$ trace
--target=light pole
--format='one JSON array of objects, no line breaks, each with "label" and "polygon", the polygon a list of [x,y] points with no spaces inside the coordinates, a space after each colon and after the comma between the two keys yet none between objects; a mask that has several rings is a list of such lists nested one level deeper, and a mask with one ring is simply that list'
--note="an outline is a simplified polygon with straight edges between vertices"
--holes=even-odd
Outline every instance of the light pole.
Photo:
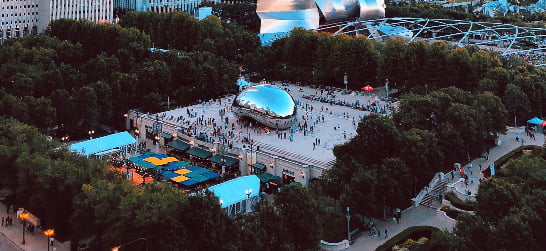
[{"label": "light pole", "polygon": [[50,244],[50,239],[54,234],[54,230],[52,229],[48,229],[43,232],[46,237],[47,237],[47,241],[48,251],[50,250],[49,245],[50,247],[51,242]]},{"label": "light pole", "polygon": [[385,84],[386,96],[388,102],[389,92],[389,82],[387,78],[385,81]]},{"label": "light pole", "polygon": [[136,152],[135,154],[139,153],[138,152],[139,144],[139,134],[140,132],[138,128],[134,130],[136,138]]},{"label": "light pole", "polygon": [[19,217],[23,222],[22,240],[22,245],[25,245],[26,241],[25,240],[26,221],[26,220],[29,216],[29,213],[27,212],[22,212],[19,216]]},{"label": "light pole", "polygon": [[247,189],[249,190],[245,190],[245,194],[247,195],[247,212],[251,211],[250,210],[250,196],[252,193],[252,189]]},{"label": "light pole", "polygon": [[160,139],[159,135],[155,135],[154,138],[156,145],[156,153],[159,154],[159,149]]},{"label": "light pole", "polygon": [[95,132],[94,130],[89,130],[88,133],[90,137],[90,139],[93,139],[93,136]]},{"label": "light pole", "polygon": [[123,244],[117,246],[112,248],[111,251],[119,251],[122,247],[135,243],[139,241],[145,241],[145,249],[146,251],[148,250],[147,239],[143,237],[136,239]]},{"label": "light pole", "polygon": [[350,209],[347,205],[346,209],[347,215],[346,214],[347,222],[347,235],[349,243],[351,242],[350,237],[350,217],[351,219],[350,213]]},{"label": "light pole", "polygon": [[60,138],[61,142],[61,143],[66,144],[69,140],[69,136],[67,135],[65,136],[64,136]]},{"label": "light pole", "polygon": [[345,90],[347,90],[348,80],[348,76],[346,72],[344,74],[344,83],[346,87],[345,86]]}]

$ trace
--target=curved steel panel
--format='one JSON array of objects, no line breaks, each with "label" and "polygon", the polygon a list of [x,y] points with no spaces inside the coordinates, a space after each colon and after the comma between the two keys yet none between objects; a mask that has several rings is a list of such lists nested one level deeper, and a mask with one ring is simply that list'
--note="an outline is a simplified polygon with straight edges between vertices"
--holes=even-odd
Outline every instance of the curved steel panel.
[{"label": "curved steel panel", "polygon": [[386,6],[385,5],[384,0],[360,0],[360,19],[362,20],[373,19],[384,18],[385,16],[385,10]]},{"label": "curved steel panel", "polygon": [[297,116],[297,108],[292,96],[281,88],[271,85],[257,85],[248,88],[237,95],[233,102],[232,109],[237,116],[245,116],[253,119],[271,128],[285,129],[290,127],[296,122]]},{"label": "curved steel panel", "polygon": [[319,16],[318,9],[313,0],[258,0],[256,12],[261,20],[261,24],[260,33],[268,33],[287,32],[296,27],[301,27],[305,29],[316,29],[319,25]]},{"label": "curved steel panel", "polygon": [[325,19],[326,23],[332,23],[340,21],[344,21],[352,19],[353,20],[360,15],[359,2],[358,0],[315,0],[316,3],[320,11],[323,15]]}]

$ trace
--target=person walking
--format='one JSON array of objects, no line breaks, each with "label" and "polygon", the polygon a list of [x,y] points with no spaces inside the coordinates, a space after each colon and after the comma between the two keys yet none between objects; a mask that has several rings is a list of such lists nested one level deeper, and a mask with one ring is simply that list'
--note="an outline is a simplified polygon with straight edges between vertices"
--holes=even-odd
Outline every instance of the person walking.
[{"label": "person walking", "polygon": [[386,228],[385,229],[384,231],[385,235],[385,239],[387,239],[388,235],[388,232]]},{"label": "person walking", "polygon": [[1,226],[5,226],[4,225],[5,218],[3,216],[1,220],[2,221],[1,224]]}]

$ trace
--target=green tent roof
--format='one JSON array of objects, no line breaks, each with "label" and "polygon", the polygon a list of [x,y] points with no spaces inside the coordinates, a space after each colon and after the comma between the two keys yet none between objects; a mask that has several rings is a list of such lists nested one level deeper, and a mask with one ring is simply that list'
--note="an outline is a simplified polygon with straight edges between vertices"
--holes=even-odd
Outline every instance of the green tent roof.
[{"label": "green tent roof", "polygon": [[195,147],[191,147],[186,153],[197,157],[205,159],[209,158],[212,154],[212,153],[206,150],[199,148]]},{"label": "green tent roof", "polygon": [[[230,167],[240,162],[239,161],[239,160],[235,158],[229,157],[225,155],[223,155],[217,154],[210,158],[210,161],[220,164],[222,164],[225,166]],[[224,161],[221,160],[224,159]]]},{"label": "green tent roof", "polygon": [[263,170],[267,169],[265,168],[267,167],[263,164],[259,163],[255,163],[250,166]]},{"label": "green tent roof", "polygon": [[167,144],[167,146],[174,148],[177,150],[181,151],[185,151],[190,148],[190,145],[180,140],[175,140]]},{"label": "green tent roof", "polygon": [[276,180],[281,181],[282,179],[281,177],[272,175],[273,174],[267,173],[262,173],[264,174],[256,175],[260,180],[261,182],[266,183],[272,180]]}]

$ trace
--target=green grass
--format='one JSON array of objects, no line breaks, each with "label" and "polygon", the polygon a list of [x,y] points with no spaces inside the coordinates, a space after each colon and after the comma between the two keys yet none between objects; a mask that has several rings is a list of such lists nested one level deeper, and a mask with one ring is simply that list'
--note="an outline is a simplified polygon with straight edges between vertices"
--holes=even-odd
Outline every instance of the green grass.
[{"label": "green grass", "polygon": [[422,237],[429,238],[429,241],[432,241],[431,236],[433,236],[433,233],[442,232],[437,228],[429,226],[413,226],[415,227],[410,227],[406,229],[400,233],[394,236],[387,241],[382,245],[377,248],[376,251],[391,251],[395,245],[399,245],[403,243],[408,239],[417,240]]},{"label": "green grass", "polygon": [[468,211],[474,211],[476,208],[476,202],[470,201],[463,201],[458,198],[453,192],[448,192],[450,193],[447,193],[445,198],[449,201],[451,202],[452,206],[453,206],[460,209]]}]

